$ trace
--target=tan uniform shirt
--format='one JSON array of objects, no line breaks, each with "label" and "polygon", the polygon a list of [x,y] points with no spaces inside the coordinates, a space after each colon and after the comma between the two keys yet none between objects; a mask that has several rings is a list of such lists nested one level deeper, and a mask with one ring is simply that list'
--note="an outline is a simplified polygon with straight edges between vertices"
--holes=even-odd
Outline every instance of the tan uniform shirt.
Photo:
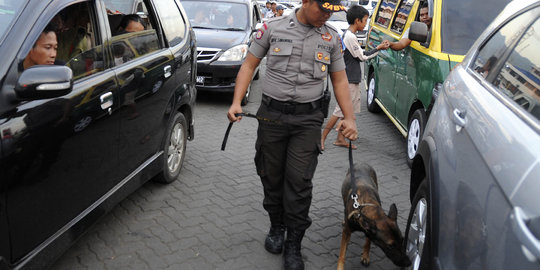
[{"label": "tan uniform shirt", "polygon": [[280,101],[291,101],[303,103],[314,101],[320,98],[324,89],[324,80],[329,72],[334,72],[344,70],[345,66],[341,49],[341,40],[335,29],[325,24],[319,28],[308,25],[301,24],[296,17],[296,11],[285,17],[278,17],[267,22],[258,30],[248,51],[258,58],[267,57],[267,65],[266,74],[262,82],[262,90],[264,94]]}]

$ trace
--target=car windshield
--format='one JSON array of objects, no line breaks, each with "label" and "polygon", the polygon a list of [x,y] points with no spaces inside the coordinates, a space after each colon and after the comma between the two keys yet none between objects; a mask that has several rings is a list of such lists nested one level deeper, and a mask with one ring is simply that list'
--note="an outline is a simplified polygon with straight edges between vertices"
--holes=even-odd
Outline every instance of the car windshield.
[{"label": "car windshield", "polygon": [[329,21],[342,21],[346,22],[347,21],[346,17],[346,13],[344,12],[334,12],[330,18],[329,17]]},{"label": "car windshield", "polygon": [[0,41],[3,41],[5,35],[7,30],[18,16],[17,15],[22,6],[26,2],[19,0],[0,0]]},{"label": "car windshield", "polygon": [[492,21],[502,10],[510,0],[491,0],[487,6],[484,1],[456,0],[443,1],[442,28],[442,51],[451,54],[462,55],[466,54],[469,49],[478,37]]},{"label": "car windshield", "polygon": [[182,1],[182,4],[187,14],[193,28],[222,29],[237,31],[242,31],[247,29],[249,21],[248,12],[248,7],[246,4],[226,2],[204,1]]}]

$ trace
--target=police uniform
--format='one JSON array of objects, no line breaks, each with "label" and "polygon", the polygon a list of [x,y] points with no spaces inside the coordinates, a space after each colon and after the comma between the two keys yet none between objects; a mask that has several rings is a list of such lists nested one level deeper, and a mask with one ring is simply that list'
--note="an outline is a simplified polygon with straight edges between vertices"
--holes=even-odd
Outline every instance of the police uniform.
[{"label": "police uniform", "polygon": [[288,16],[279,17],[264,24],[256,34],[248,52],[260,59],[266,56],[266,74],[262,81],[263,96],[261,105],[257,113],[260,119],[256,144],[255,163],[264,188],[264,197],[263,206],[268,211],[272,224],[281,223],[287,227],[303,231],[310,226],[311,220],[308,215],[312,196],[312,178],[317,165],[317,159],[320,152],[321,128],[324,118],[321,108],[321,99],[324,88],[324,80],[329,72],[341,71],[345,69],[341,48],[341,41],[336,30],[327,24],[317,27],[300,23],[296,15],[297,10]]}]

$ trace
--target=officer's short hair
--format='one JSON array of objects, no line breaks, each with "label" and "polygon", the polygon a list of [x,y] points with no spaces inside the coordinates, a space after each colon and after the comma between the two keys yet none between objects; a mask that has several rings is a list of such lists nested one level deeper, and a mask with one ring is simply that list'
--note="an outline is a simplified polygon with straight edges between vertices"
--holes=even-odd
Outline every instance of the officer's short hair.
[{"label": "officer's short hair", "polygon": [[365,16],[369,16],[369,12],[364,7],[357,5],[355,5],[349,9],[346,16],[348,24],[350,25],[354,24],[356,18],[362,20]]}]

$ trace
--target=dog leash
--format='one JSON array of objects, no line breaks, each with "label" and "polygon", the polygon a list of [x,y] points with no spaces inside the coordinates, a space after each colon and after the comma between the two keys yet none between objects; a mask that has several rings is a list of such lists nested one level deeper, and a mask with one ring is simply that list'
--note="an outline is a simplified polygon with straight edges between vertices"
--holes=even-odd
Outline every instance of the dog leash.
[{"label": "dog leash", "polygon": [[354,201],[353,206],[356,210],[357,209],[361,206],[358,202],[358,198],[357,189],[355,182],[354,169],[353,157],[352,148],[352,140],[349,140],[349,163],[350,167],[351,185],[351,197]]},{"label": "dog leash", "polygon": [[[258,120],[265,121],[269,122],[280,123],[279,121],[272,120],[262,117],[256,115],[248,112],[243,112],[241,113],[236,113],[235,115],[236,117],[243,116],[257,119]],[[225,149],[229,134],[231,129],[234,122],[230,122],[227,129],[222,143],[221,150],[224,151]]]},{"label": "dog leash", "polygon": [[349,163],[350,167],[351,183],[351,197],[354,201],[353,205],[354,209],[359,209],[360,207],[367,206],[376,206],[375,204],[369,203],[365,203],[359,204],[358,199],[357,188],[355,183],[354,168],[353,156],[352,149],[352,140],[349,140]]}]

